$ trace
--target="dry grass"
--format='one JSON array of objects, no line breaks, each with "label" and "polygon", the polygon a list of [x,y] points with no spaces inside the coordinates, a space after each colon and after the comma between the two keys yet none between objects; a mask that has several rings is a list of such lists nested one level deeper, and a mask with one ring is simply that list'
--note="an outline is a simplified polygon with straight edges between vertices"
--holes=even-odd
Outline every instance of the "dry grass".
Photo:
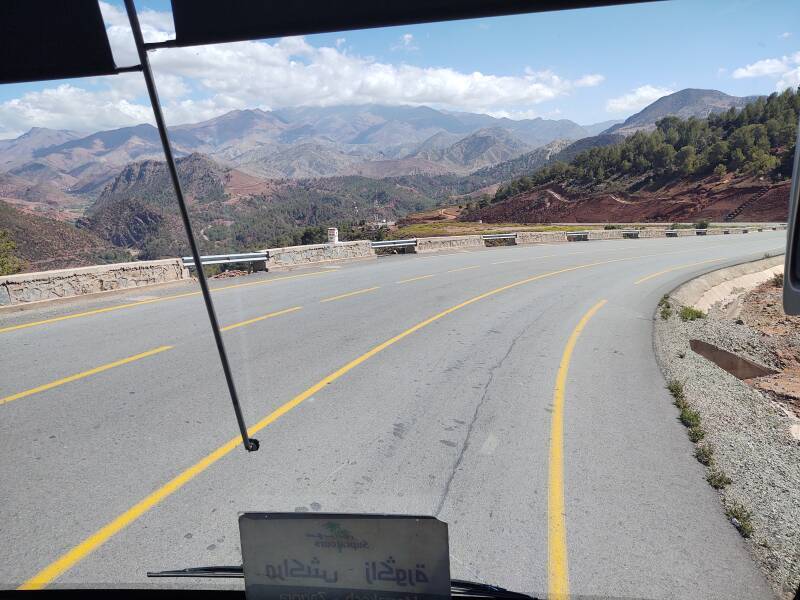
[{"label": "dry grass", "polygon": [[483,234],[506,233],[520,231],[534,231],[538,232],[553,231],[577,231],[598,228],[578,225],[538,225],[507,223],[484,223],[451,221],[438,221],[423,223],[415,223],[400,227],[389,234],[391,239],[404,239],[409,238]]}]

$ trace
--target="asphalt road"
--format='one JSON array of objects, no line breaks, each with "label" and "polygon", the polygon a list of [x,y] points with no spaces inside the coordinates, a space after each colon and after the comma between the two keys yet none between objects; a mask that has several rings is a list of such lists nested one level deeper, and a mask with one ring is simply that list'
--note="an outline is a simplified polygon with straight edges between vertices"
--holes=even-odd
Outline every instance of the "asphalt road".
[{"label": "asphalt road", "polygon": [[[652,350],[652,317],[659,297],[695,274],[783,250],[784,231],[731,236],[594,242],[490,249],[424,256],[399,256],[344,265],[215,281],[214,297],[248,423],[257,427],[262,450],[248,455],[235,441],[237,430],[196,283],[183,283],[0,313],[0,482],[0,586],[170,585],[164,580],[146,580],[145,571],[240,562],[236,513],[246,510],[432,514],[449,523],[453,575],[544,596],[561,578],[574,596],[653,598],[767,598],[772,594],[705,478],[666,390]],[[221,582],[182,580],[177,584],[208,587]]]}]

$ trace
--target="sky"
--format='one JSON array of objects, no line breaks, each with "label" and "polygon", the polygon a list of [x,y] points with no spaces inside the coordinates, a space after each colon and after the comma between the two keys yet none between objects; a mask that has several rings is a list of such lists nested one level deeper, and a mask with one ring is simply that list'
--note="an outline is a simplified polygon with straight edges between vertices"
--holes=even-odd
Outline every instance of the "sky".
[{"label": "sky", "polygon": [[[673,0],[661,2],[343,32],[189,48],[161,49],[150,56],[168,124],[199,122],[235,109],[258,108],[265,110],[304,105],[329,106],[373,103],[423,105],[445,110],[476,112],[513,118],[569,119],[582,124],[625,118],[662,96],[687,87],[716,89],[737,96],[765,94],[800,85],[800,9],[796,0]],[[90,132],[153,121],[141,74],[131,74],[0,86],[0,139],[15,137],[36,126]],[[127,19],[119,1],[107,0],[101,7],[117,65],[123,66],[137,63]],[[165,0],[138,0],[137,5],[146,41],[160,41],[173,37],[170,4]]]}]

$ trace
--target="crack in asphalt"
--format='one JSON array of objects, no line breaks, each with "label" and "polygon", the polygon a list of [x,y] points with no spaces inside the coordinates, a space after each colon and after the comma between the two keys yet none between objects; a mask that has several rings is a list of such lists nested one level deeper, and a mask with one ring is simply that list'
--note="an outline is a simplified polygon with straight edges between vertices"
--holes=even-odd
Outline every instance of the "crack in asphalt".
[{"label": "crack in asphalt", "polygon": [[482,408],[486,401],[489,389],[493,381],[496,370],[500,368],[510,355],[519,340],[535,325],[539,322],[551,307],[557,303],[555,301],[542,310],[540,314],[519,332],[512,340],[507,350],[501,359],[494,365],[490,368],[488,377],[480,399],[476,405],[473,415],[468,425],[466,434],[464,441],[451,471],[445,484],[442,494],[434,512],[434,516],[438,518],[439,515],[449,494],[450,488],[463,460],[466,451],[470,445],[470,441],[474,427]]}]

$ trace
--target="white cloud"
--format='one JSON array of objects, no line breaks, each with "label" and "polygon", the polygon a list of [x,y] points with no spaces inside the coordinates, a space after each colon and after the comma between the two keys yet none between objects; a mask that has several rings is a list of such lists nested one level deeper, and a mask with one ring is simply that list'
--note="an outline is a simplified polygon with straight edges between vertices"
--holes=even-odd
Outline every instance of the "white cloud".
[{"label": "white cloud", "polygon": [[674,90],[667,88],[645,85],[634,89],[630,93],[614,98],[608,100],[606,104],[606,111],[613,113],[631,113],[640,110],[649,104],[661,97],[674,93]]},{"label": "white cloud", "polygon": [[[579,88],[597,86],[605,79],[601,74],[587,74],[571,81],[549,70],[527,69],[519,75],[495,75],[477,71],[464,72],[445,67],[427,67],[388,63],[349,52],[342,37],[336,40],[335,47],[314,47],[304,37],[291,37],[269,42],[258,41],[160,50],[149,55],[168,122],[172,124],[201,121],[235,109],[258,107],[265,109],[304,105],[323,106],[366,103],[428,105],[443,109],[532,115],[534,105],[566,95]],[[58,85],[0,103],[0,122],[6,133],[26,130],[34,125],[90,131],[152,121],[151,113],[140,74],[134,73],[104,78],[95,78],[72,85]],[[116,60],[120,65],[136,64],[137,59],[126,15],[120,8],[102,1],[101,7]],[[149,10],[139,14],[146,41],[166,40],[173,36],[171,14]],[[399,41],[407,50],[415,47],[414,34],[406,33]]]},{"label": "white cloud", "polygon": [[784,32],[779,35],[779,38],[784,39],[788,39],[793,34],[790,32]]},{"label": "white cloud", "polygon": [[790,87],[797,87],[800,83],[800,52],[796,52],[791,55],[785,55],[779,58],[771,58],[760,60],[734,70],[732,75],[735,79],[757,77],[769,77],[778,78],[775,89],[781,91]]},{"label": "white cloud", "polygon": [[788,88],[797,88],[800,84],[800,66],[784,73],[776,85],[776,91],[782,91]]},{"label": "white cloud", "polygon": [[[150,107],[132,102],[121,91],[125,85],[102,91],[90,91],[67,84],[61,84],[55,87],[28,93],[0,104],[0,120],[5,131],[0,130],[0,137],[5,137],[22,132],[33,126],[90,131],[152,121],[152,111]],[[129,80],[130,74],[123,77]]]},{"label": "white cloud", "polygon": [[420,49],[415,43],[413,34],[409,33],[405,33],[399,38],[399,42],[391,47],[392,50],[399,50],[414,51]]},{"label": "white cloud", "polygon": [[779,75],[785,72],[788,68],[784,57],[783,59],[768,59],[760,60],[754,63],[735,69],[732,75],[735,79],[767,76],[774,75]]}]

